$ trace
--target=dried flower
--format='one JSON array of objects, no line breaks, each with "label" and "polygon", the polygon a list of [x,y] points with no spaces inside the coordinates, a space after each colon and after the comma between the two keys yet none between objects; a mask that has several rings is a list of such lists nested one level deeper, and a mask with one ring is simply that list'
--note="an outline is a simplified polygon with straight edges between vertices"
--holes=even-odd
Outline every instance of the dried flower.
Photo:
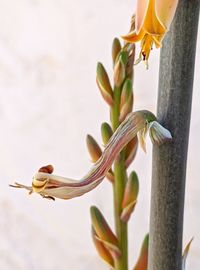
[{"label": "dried flower", "polygon": [[163,144],[166,141],[170,141],[172,138],[171,133],[165,128],[156,121],[154,121],[149,124],[149,135],[153,144],[155,143],[159,145]]},{"label": "dried flower", "polygon": [[[59,176],[53,175],[53,166],[49,173],[43,172],[39,172],[33,177],[32,186],[27,186],[16,183],[14,187],[27,189],[30,193],[35,192],[46,198],[52,198],[69,199],[80,196],[89,191],[95,188],[101,182],[108,172],[117,156],[124,147],[139,133],[145,133],[151,123],[156,120],[155,115],[148,111],[143,110],[135,112],[129,114],[126,118],[120,125],[110,139],[103,152],[100,158],[96,162],[86,176],[79,180],[78,181],[71,179]],[[158,143],[158,140],[153,140],[153,142]],[[157,132],[156,128],[154,132]],[[164,143],[164,140],[160,141]],[[157,131],[160,132],[160,129]]]}]

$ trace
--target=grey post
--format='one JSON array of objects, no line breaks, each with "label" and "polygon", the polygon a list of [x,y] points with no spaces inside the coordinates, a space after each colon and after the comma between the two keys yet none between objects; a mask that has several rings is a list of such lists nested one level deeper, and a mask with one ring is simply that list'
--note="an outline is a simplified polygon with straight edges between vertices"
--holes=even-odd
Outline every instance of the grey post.
[{"label": "grey post", "polygon": [[193,83],[196,45],[198,24],[200,0],[179,0],[179,4],[177,10],[170,32],[166,35],[161,53],[159,80],[159,86],[157,112],[158,119],[160,123],[171,131],[174,141],[170,144],[166,144],[160,147],[154,146],[153,155],[152,190],[151,195],[150,232],[149,260],[148,267],[149,270],[181,270],[182,241],[183,223],[184,204],[185,182],[188,144],[191,110]]}]

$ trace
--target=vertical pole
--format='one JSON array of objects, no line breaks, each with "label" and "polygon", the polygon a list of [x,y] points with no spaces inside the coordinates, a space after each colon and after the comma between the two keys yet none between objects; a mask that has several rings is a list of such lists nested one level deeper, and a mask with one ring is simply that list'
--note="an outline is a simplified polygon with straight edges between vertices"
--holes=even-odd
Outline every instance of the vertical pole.
[{"label": "vertical pole", "polygon": [[191,108],[196,45],[199,13],[200,0],[179,0],[179,3],[171,30],[166,37],[161,52],[157,114],[159,122],[165,127],[171,131],[173,138],[173,142],[160,147],[154,146],[153,155],[152,189],[151,198],[150,231],[149,261],[148,270],[181,270],[183,219],[186,168],[189,132]]}]

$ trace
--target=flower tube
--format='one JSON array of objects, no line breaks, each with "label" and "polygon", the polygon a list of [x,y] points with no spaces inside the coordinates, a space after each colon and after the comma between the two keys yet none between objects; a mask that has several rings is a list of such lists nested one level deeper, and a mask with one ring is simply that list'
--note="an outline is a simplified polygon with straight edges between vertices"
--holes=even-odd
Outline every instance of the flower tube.
[{"label": "flower tube", "polygon": [[[144,111],[139,111],[130,113],[126,118],[120,125],[113,135],[112,135],[101,156],[88,173],[87,175],[80,180],[75,180],[59,176],[52,174],[53,170],[51,166],[49,171],[41,170],[33,176],[32,186],[27,186],[17,183],[11,186],[19,188],[24,188],[30,191],[29,193],[35,192],[39,194],[43,197],[52,199],[56,198],[65,199],[69,199],[80,196],[89,191],[95,188],[102,181],[106,174],[108,172],[117,156],[120,152],[126,145],[128,143],[142,131],[147,130],[151,122],[156,121],[156,118],[151,112],[143,110]],[[158,144],[165,143],[165,131],[160,142],[160,139]],[[168,135],[166,139],[169,140],[169,133]],[[153,142],[157,143],[157,140],[153,140]],[[162,129],[159,129],[159,132],[162,132]]]},{"label": "flower tube", "polygon": [[129,34],[122,37],[126,42],[133,43],[141,41],[141,45],[140,60],[148,60],[150,52],[154,44],[157,48],[161,47],[161,42],[168,30],[173,19],[176,9],[179,0],[137,0],[137,4],[135,17],[133,17],[132,26],[133,24],[132,30]]}]

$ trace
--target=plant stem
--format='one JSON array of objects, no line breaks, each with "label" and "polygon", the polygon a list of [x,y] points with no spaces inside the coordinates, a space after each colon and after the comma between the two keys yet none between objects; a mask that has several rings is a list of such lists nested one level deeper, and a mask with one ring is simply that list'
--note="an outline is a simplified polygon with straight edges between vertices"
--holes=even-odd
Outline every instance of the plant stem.
[{"label": "plant stem", "polygon": [[149,270],[182,270],[182,241],[183,223],[184,203],[185,183],[188,143],[190,121],[194,70],[198,22],[200,5],[200,0],[181,0],[178,5],[177,12],[171,30],[165,39],[161,53],[159,84],[158,107],[158,121],[172,132],[173,142],[159,147],[154,145],[153,158],[153,172],[151,200],[150,233],[149,266]]},{"label": "plant stem", "polygon": [[[125,159],[124,151],[122,151],[119,155],[119,156],[115,162],[114,167],[114,172],[115,180],[113,185],[114,197],[114,210],[115,226],[116,232],[119,242],[119,246],[122,253],[121,257],[115,262],[115,269],[118,270],[127,270],[128,268],[128,246],[127,231],[128,233],[127,227],[127,223],[122,222],[120,218],[121,213],[122,209],[122,203],[124,192],[126,182],[126,178]],[[113,108],[111,112],[111,120],[114,132],[116,130],[119,125],[119,110],[121,94],[121,88],[117,87],[115,87],[114,92],[114,104]]]}]

